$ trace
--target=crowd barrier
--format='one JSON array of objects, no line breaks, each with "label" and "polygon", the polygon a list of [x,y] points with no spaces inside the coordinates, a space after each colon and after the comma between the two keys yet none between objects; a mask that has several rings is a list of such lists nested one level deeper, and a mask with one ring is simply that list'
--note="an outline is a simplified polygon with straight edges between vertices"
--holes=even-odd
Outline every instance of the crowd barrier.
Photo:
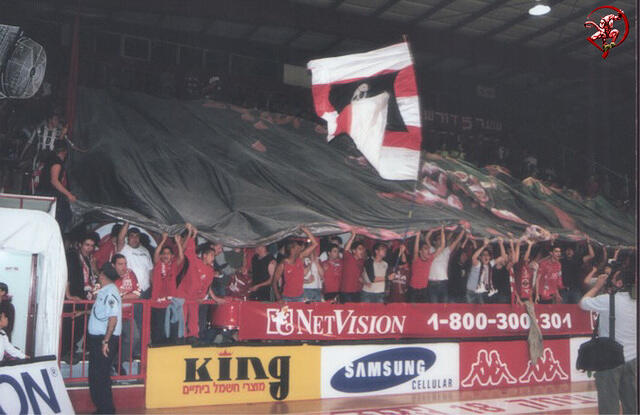
[{"label": "crowd barrier", "polygon": [[[537,320],[545,339],[543,357],[538,365],[528,366],[526,338],[530,324],[529,317],[521,305],[428,304],[393,303],[389,304],[352,303],[348,304],[312,303],[289,303],[282,307],[278,304],[231,300],[213,307],[209,318],[213,327],[237,331],[238,343],[226,348],[179,346],[150,347],[152,309],[166,307],[168,303],[149,300],[124,300],[128,307],[140,307],[140,349],[134,350],[133,341],[129,343],[128,353],[123,353],[124,336],[120,336],[120,348],[112,373],[113,381],[146,383],[147,407],[206,405],[217,403],[258,402],[375,394],[454,390],[579,380],[587,380],[583,374],[573,371],[571,362],[577,352],[576,341],[592,333],[594,320],[590,313],[582,311],[575,305],[536,305]],[[80,356],[61,361],[60,370],[67,385],[87,383],[88,358],[84,341],[91,301],[64,302],[63,322],[67,321],[66,335],[82,346]],[[136,325],[131,312],[126,327],[132,339]],[[485,379],[472,373],[496,373],[497,378]],[[260,346],[247,346],[253,340],[263,341]],[[264,340],[272,343],[278,347],[264,347]],[[66,331],[63,324],[61,344]],[[82,336],[77,336],[76,330],[82,330]],[[297,345],[301,341],[314,344]]]}]

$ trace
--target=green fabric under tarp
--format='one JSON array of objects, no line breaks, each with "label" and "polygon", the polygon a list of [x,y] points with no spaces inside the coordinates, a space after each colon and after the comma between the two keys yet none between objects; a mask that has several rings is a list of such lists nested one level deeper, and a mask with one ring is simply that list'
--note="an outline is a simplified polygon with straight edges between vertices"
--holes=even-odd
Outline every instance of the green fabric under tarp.
[{"label": "green fabric under tarp", "polygon": [[551,190],[532,178],[520,183],[499,167],[477,168],[470,164],[429,154],[423,154],[421,178],[414,193],[414,182],[385,181],[348,145],[345,136],[326,144],[324,127],[315,123],[290,116],[267,113],[204,100],[184,101],[161,99],[142,94],[80,88],[74,138],[89,152],[73,152],[70,172],[73,188],[81,201],[73,206],[78,219],[91,220],[110,218],[124,219],[150,230],[177,232],[186,221],[195,224],[204,236],[231,246],[245,246],[273,242],[294,233],[303,225],[320,234],[341,232],[353,228],[372,237],[387,239],[402,238],[405,232],[461,223],[471,228],[474,236],[522,235],[525,231],[540,238],[556,233],[559,239],[580,240],[587,234],[595,241],[612,246],[635,246],[635,219],[617,210],[603,199],[582,200],[576,194]]}]

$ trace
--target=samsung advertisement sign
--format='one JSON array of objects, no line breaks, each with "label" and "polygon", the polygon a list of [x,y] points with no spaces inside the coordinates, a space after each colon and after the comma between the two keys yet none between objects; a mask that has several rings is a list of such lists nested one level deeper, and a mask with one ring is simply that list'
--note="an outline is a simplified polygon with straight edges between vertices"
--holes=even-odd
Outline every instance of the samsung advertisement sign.
[{"label": "samsung advertisement sign", "polygon": [[322,397],[333,397],[388,394],[452,390],[457,390],[459,386],[458,345],[451,343],[444,344],[393,345],[347,346],[323,347],[322,352]]}]

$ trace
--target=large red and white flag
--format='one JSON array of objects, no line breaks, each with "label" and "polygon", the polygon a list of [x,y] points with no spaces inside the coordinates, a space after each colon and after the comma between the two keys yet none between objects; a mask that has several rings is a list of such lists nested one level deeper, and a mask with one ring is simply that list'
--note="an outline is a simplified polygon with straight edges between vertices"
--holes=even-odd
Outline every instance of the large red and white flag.
[{"label": "large red and white flag", "polygon": [[312,73],[312,91],[317,114],[327,121],[328,141],[343,133],[349,134],[361,152],[384,179],[393,180],[417,180],[419,167],[421,141],[422,137],[419,104],[413,64],[407,43],[402,43],[369,52],[315,60],[307,64]]}]

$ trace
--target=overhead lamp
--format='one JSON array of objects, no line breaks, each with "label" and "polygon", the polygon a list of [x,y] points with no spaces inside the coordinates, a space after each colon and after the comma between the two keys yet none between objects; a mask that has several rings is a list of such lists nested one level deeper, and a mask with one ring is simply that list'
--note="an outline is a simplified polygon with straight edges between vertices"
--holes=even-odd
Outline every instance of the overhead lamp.
[{"label": "overhead lamp", "polygon": [[551,9],[548,5],[542,4],[536,4],[536,5],[530,8],[528,12],[530,15],[535,16],[539,16],[547,14]]}]

